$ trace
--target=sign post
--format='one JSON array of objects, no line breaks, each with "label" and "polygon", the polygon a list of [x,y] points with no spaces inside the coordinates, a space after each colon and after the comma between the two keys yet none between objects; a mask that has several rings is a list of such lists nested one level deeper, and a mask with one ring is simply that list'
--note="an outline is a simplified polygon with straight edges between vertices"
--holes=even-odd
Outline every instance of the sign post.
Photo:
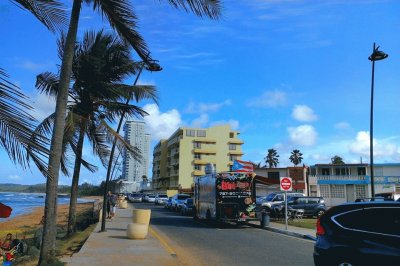
[{"label": "sign post", "polygon": [[287,191],[292,191],[292,179],[289,177],[280,177],[280,189],[281,191],[285,191],[285,229],[288,230],[288,219],[287,215],[288,211],[287,204]]}]

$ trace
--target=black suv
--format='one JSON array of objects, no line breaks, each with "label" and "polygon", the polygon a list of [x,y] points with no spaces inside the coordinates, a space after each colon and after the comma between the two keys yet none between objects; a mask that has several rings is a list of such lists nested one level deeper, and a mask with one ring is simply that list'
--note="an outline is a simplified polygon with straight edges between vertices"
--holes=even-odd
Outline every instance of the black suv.
[{"label": "black suv", "polygon": [[317,220],[317,240],[314,247],[314,261],[315,265],[399,265],[400,257],[400,203],[394,202],[380,201],[382,202],[368,202],[350,203],[337,206],[331,208]]},{"label": "black suv", "polygon": [[296,196],[294,197],[288,197],[288,207],[290,207],[294,209],[303,209],[304,211],[304,216],[314,216],[318,217],[322,215],[326,210],[325,200],[321,197],[310,197],[306,196],[302,197]]}]

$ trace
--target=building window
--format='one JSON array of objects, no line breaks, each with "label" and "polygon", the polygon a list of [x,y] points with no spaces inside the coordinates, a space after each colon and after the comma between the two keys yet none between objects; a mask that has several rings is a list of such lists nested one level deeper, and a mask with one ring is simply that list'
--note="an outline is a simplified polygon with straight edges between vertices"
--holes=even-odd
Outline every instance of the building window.
[{"label": "building window", "polygon": [[343,185],[332,185],[331,188],[331,198],[345,198],[345,186]]},{"label": "building window", "polygon": [[195,136],[196,131],[191,129],[187,129],[186,132],[186,136],[192,137],[196,137]]},{"label": "building window", "polygon": [[201,170],[201,165],[195,164],[194,166],[194,170],[202,171]]},{"label": "building window", "polygon": [[236,144],[229,144],[229,150],[236,150]]},{"label": "building window", "polygon": [[268,172],[267,175],[267,177],[272,179],[279,180],[280,176],[279,172]]},{"label": "building window", "polygon": [[364,167],[358,167],[357,172],[359,176],[365,176],[366,174],[366,168]]},{"label": "building window", "polygon": [[366,185],[355,185],[356,197],[357,198],[363,198],[367,197],[367,192]]},{"label": "building window", "polygon": [[197,137],[206,137],[206,130],[197,130]]},{"label": "building window", "polygon": [[195,155],[194,153],[194,158],[197,159],[201,159],[201,154],[196,153]]},{"label": "building window", "polygon": [[322,171],[322,175],[330,175],[330,173],[329,168],[322,168],[321,171]]},{"label": "building window", "polygon": [[229,135],[230,138],[234,138],[235,136],[234,132],[230,132]]},{"label": "building window", "polygon": [[326,198],[330,198],[329,187],[329,185],[319,185],[320,187],[320,192],[321,196]]},{"label": "building window", "polygon": [[335,171],[335,175],[350,175],[350,169],[348,168],[336,168]]},{"label": "building window", "polygon": [[230,155],[230,161],[232,161],[240,159],[238,155]]},{"label": "building window", "polygon": [[201,147],[201,143],[199,142],[194,142],[193,144],[193,148],[198,149],[202,148]]}]

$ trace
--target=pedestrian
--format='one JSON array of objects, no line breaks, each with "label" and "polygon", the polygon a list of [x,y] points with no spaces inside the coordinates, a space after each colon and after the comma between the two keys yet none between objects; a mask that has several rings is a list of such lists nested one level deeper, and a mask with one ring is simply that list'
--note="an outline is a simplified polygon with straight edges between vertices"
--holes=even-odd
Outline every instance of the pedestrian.
[{"label": "pedestrian", "polygon": [[114,218],[116,210],[116,205],[117,199],[116,195],[112,194],[112,192],[110,191],[108,191],[107,200],[107,218],[110,219]]}]

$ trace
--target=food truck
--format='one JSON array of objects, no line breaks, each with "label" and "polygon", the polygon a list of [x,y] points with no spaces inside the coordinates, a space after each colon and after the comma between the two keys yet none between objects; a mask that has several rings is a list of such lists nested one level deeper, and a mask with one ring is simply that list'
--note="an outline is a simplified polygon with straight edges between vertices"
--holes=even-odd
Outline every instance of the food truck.
[{"label": "food truck", "polygon": [[256,212],[256,208],[255,185],[254,180],[255,174],[251,172],[226,172],[216,173],[210,169],[209,165],[206,166],[206,175],[195,178],[194,195],[194,204],[195,206],[194,219],[201,219],[214,220],[220,222],[227,222],[240,223],[255,220],[259,221],[261,217]]}]

